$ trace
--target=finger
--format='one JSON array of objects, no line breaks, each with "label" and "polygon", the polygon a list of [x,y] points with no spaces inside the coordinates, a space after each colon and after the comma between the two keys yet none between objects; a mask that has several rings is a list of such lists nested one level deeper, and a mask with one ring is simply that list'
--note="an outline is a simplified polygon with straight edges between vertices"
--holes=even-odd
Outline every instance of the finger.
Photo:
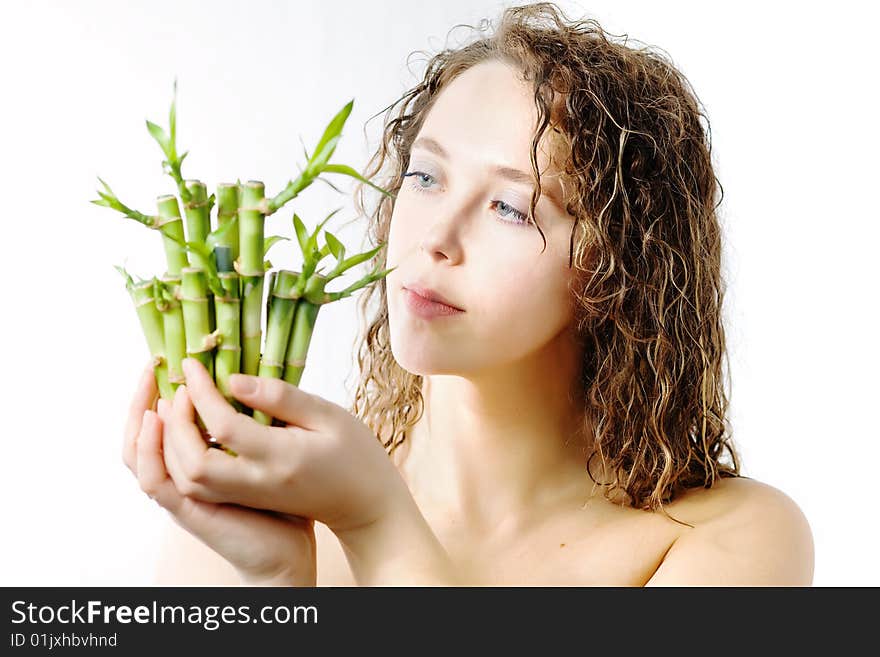
[{"label": "finger", "polygon": [[138,479],[141,489],[161,505],[173,513],[179,506],[181,498],[172,484],[168,476],[161,453],[162,423],[157,414],[151,410],[147,410],[144,414],[141,431],[137,439]]},{"label": "finger", "polygon": [[164,424],[167,424],[169,417],[169,413],[171,406],[170,402],[166,399],[160,398],[157,403],[157,413]]},{"label": "finger", "polygon": [[234,396],[252,408],[260,410],[289,424],[312,430],[318,430],[327,426],[334,414],[336,405],[316,395],[303,391],[298,387],[282,380],[241,374],[232,374],[229,380],[230,389]]},{"label": "finger", "polygon": [[221,394],[207,371],[199,361],[188,357],[183,362],[188,399],[201,418],[210,434],[215,440],[239,454],[246,454],[254,456],[264,453],[260,446],[262,438],[267,437],[267,428],[246,415],[237,412]]},{"label": "finger", "polygon": [[169,471],[176,487],[184,495],[208,502],[237,502],[236,491],[248,485],[251,472],[243,456],[233,457],[222,450],[212,448],[205,442],[199,429],[194,423],[194,409],[188,395],[187,385],[178,387],[168,415],[165,437],[166,451],[172,453],[168,461]]},{"label": "finger", "polygon": [[124,432],[122,455],[123,461],[133,474],[137,475],[137,458],[136,439],[141,429],[142,420],[145,411],[152,408],[157,394],[153,365],[152,360],[141,374],[135,394],[131,402]]},{"label": "finger", "polygon": [[163,454],[165,466],[175,488],[179,494],[185,497],[193,498],[200,493],[205,494],[187,475],[181,465],[176,446],[180,441],[175,437],[180,428],[176,427],[174,419],[171,415],[171,404],[165,401],[163,410],[164,415],[160,414],[164,421],[163,446],[164,444]]}]

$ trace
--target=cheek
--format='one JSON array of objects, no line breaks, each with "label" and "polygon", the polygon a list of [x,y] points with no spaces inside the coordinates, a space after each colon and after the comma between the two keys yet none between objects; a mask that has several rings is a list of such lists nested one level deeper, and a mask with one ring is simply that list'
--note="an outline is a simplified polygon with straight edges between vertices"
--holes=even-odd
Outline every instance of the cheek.
[{"label": "cheek", "polygon": [[474,296],[482,299],[479,305],[479,318],[472,324],[480,334],[478,339],[494,350],[509,350],[518,353],[536,348],[550,340],[572,321],[572,310],[566,278],[556,273],[533,268],[518,268],[492,272],[484,271],[481,280],[485,281],[486,294]]},{"label": "cheek", "polygon": [[386,261],[389,267],[398,264],[405,255],[413,251],[419,245],[419,227],[417,222],[409,220],[405,207],[401,207],[403,202],[399,200],[392,214],[389,227],[386,250]]}]

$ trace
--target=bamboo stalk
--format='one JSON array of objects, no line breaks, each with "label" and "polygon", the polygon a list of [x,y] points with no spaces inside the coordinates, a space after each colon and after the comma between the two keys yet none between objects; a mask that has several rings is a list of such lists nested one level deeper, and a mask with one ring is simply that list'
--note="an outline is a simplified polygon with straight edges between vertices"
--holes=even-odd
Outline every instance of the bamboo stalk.
[{"label": "bamboo stalk", "polygon": [[239,213],[240,251],[239,271],[242,283],[242,316],[241,320],[242,340],[242,357],[241,368],[243,373],[253,375],[258,374],[262,333],[262,317],[263,287],[265,271],[264,262],[264,232],[265,216],[260,207],[265,197],[264,183],[258,181],[249,181],[242,186]]},{"label": "bamboo stalk", "polygon": [[328,281],[328,277],[318,274],[314,274],[307,283],[304,295],[299,299],[296,306],[292,329],[289,336],[283,379],[287,382],[298,386],[303,375],[310,343],[316,322],[322,303],[316,301],[323,295],[324,287]]},{"label": "bamboo stalk", "polygon": [[168,367],[168,378],[173,390],[176,391],[177,387],[186,382],[182,368],[182,362],[186,355],[185,328],[181,304],[179,300],[181,279],[169,276],[165,276],[158,282],[156,300],[157,308],[162,316],[165,345],[165,351]]},{"label": "bamboo stalk", "polygon": [[129,287],[129,292],[134,304],[150,353],[154,360],[153,368],[160,396],[164,399],[169,399],[173,397],[174,391],[169,382],[167,361],[165,355],[164,329],[162,316],[157,308],[154,296],[154,280],[148,280]]},{"label": "bamboo stalk", "polygon": [[[285,366],[285,357],[293,324],[294,315],[299,295],[297,288],[301,273],[284,270],[276,272],[270,292],[271,302],[267,316],[265,348],[261,358],[258,375],[267,378],[282,378]],[[262,424],[269,425],[272,421],[272,416],[258,410],[254,410],[253,418]]]},{"label": "bamboo stalk", "polygon": [[240,331],[240,277],[233,269],[230,247],[219,246],[214,249],[219,279],[226,294],[215,297],[217,315],[216,319],[219,345],[215,355],[215,366],[214,371],[217,387],[227,400],[234,405],[238,405],[229,388],[229,376],[240,371],[241,348]]},{"label": "bamboo stalk", "polygon": [[[236,183],[218,183],[217,188],[217,213],[218,229],[229,223],[238,221],[239,195],[240,186]],[[231,250],[231,259],[235,262],[239,257],[239,230],[234,228],[225,233],[226,237],[217,246],[228,246]]]},{"label": "bamboo stalk", "polygon": [[[205,184],[198,180],[187,180],[184,185],[190,194],[190,200],[183,203],[186,220],[186,234],[188,241],[205,244],[211,229],[210,211],[214,199],[209,200]],[[201,253],[193,251],[189,257],[192,266],[208,271],[211,265]],[[209,324],[210,331],[215,330],[215,312],[213,296],[208,289],[205,295],[207,299]]]},{"label": "bamboo stalk", "polygon": [[[188,241],[205,242],[210,231],[210,211],[208,201],[206,185],[198,180],[187,180],[185,184],[191,195],[190,201],[184,203],[184,212],[186,219],[186,233]],[[208,264],[200,254],[194,252],[190,257],[192,266],[207,270]]]},{"label": "bamboo stalk", "polygon": [[217,340],[210,327],[209,304],[207,282],[204,269],[195,267],[187,267],[182,270],[181,301],[185,330],[186,355],[200,361],[213,377],[214,367],[214,350]]},{"label": "bamboo stalk", "polygon": [[174,195],[162,195],[157,198],[158,217],[157,226],[162,234],[167,264],[167,275],[173,278],[179,278],[183,268],[190,265],[186,253],[183,221],[179,211],[177,199]]}]

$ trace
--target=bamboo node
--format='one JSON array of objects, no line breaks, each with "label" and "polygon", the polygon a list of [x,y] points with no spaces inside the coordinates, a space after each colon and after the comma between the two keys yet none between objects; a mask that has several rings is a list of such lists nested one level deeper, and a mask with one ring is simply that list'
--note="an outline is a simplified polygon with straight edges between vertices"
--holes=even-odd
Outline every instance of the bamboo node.
[{"label": "bamboo node", "polygon": [[260,361],[260,366],[282,368],[284,367],[284,363],[267,359],[262,357]]},{"label": "bamboo node", "polygon": [[290,367],[304,367],[306,363],[306,359],[295,359],[293,360],[288,360],[286,365]]},{"label": "bamboo node", "polygon": [[265,215],[269,214],[269,200],[265,198],[259,202],[258,206],[239,206],[238,211],[241,212],[256,212]]},{"label": "bamboo node", "polygon": [[176,373],[169,371],[168,379],[170,383],[175,384],[185,384],[186,380],[183,374]]},{"label": "bamboo node", "polygon": [[167,224],[179,221],[182,221],[182,217],[157,217],[155,222],[151,228],[157,229],[161,228]]},{"label": "bamboo node", "polygon": [[165,362],[165,358],[160,355],[155,355],[152,360],[152,367],[155,369],[162,366]]},{"label": "bamboo node", "polygon": [[202,343],[203,351],[211,351],[221,343],[222,337],[217,334],[213,333],[204,337]]},{"label": "bamboo node", "polygon": [[242,348],[238,345],[230,344],[226,342],[221,341],[220,345],[219,345],[218,349],[222,351],[235,351],[240,352]]},{"label": "bamboo node", "polygon": [[298,294],[294,291],[289,294],[287,294],[272,292],[272,296],[276,298],[283,299],[296,300],[302,297],[302,295]]}]

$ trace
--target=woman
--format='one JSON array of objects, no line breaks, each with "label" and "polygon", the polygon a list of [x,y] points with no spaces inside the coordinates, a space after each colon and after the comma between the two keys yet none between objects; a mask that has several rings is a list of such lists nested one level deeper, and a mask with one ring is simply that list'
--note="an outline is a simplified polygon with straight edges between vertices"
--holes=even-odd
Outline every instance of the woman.
[{"label": "woman", "polygon": [[[173,406],[160,401],[154,413],[155,384],[148,368],[137,391],[127,427],[124,457],[145,491],[171,512],[175,522],[229,563],[225,566],[191,538],[173,543],[163,583],[530,585],[810,585],[814,550],[809,525],[795,502],[774,487],[743,477],[728,433],[722,367],[725,349],[715,175],[697,101],[683,75],[659,55],[612,42],[594,21],[571,22],[551,3],[506,9],[494,34],[431,59],[423,82],[403,96],[396,118],[386,120],[383,143],[370,164],[372,178],[390,158],[389,185],[397,197],[372,213],[371,237],[387,243],[383,266],[395,269],[361,300],[366,317],[373,292],[380,297],[359,356],[361,379],[351,412],[282,382],[239,376],[231,383],[237,398],[288,423],[287,427],[264,428],[226,403],[198,363],[190,362]],[[216,439],[239,453],[238,459],[206,445],[193,421],[195,407]]]}]

